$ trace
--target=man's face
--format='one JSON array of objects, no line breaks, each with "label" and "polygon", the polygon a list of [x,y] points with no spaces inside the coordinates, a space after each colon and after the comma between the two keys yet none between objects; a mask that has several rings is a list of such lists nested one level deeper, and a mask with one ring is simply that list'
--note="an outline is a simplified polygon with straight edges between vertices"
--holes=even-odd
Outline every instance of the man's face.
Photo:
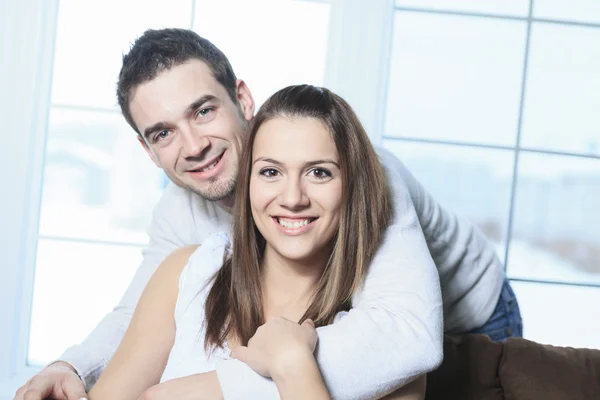
[{"label": "man's face", "polygon": [[154,79],[140,85],[133,91],[130,103],[131,115],[142,137],[140,140],[156,165],[162,168],[170,179],[177,185],[191,190],[209,200],[227,200],[233,193],[238,172],[238,163],[248,123],[253,117],[254,107],[252,97],[246,85],[241,81],[237,81],[237,90],[238,106],[234,103],[223,86],[217,82],[208,66],[200,60],[191,60],[163,72]]}]

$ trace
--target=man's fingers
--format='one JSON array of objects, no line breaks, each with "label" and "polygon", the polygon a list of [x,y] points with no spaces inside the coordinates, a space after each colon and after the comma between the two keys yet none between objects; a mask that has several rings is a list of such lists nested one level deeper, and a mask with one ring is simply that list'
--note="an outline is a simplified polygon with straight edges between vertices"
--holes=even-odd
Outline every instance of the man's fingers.
[{"label": "man's fingers", "polygon": [[[22,394],[22,400],[43,400],[51,395],[53,391],[54,386],[54,382],[52,380],[40,377],[35,377],[30,381],[29,381],[23,389]],[[18,396],[16,398],[20,400]],[[17,396],[19,393],[17,391]]]},{"label": "man's fingers", "polygon": [[65,380],[62,387],[63,391],[66,395],[68,400],[79,400],[83,399],[87,400],[87,395],[83,383],[78,377],[74,376]]}]

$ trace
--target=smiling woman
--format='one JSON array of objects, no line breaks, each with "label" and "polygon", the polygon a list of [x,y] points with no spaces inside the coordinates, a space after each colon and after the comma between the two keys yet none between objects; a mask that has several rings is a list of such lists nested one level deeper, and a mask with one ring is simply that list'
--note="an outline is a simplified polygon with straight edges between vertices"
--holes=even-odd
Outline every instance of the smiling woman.
[{"label": "smiling woman", "polygon": [[[338,96],[323,88],[302,85],[289,87],[274,94],[259,110],[250,129],[247,146],[240,163],[240,175],[236,191],[235,220],[233,231],[233,256],[219,272],[207,300],[207,324],[206,347],[221,346],[230,333],[244,345],[261,324],[273,314],[301,322],[310,317],[318,326],[330,324],[338,312],[348,309],[350,299],[362,281],[391,217],[391,195],[378,159],[366,133],[350,106]],[[282,283],[277,278],[295,276],[303,278]],[[234,288],[249,288],[245,294],[242,290],[230,291]],[[281,298],[269,304],[269,296]],[[370,191],[361,190],[369,185]]]},{"label": "smiling woman", "polygon": [[[265,254],[265,262],[268,256],[279,258],[284,257],[302,263],[318,265],[304,259],[316,249],[325,249],[335,234],[339,225],[342,200],[342,177],[339,166],[337,149],[326,126],[318,119],[307,117],[292,117],[280,116],[265,122],[258,131],[254,141],[253,164],[250,180],[250,194],[253,220],[267,243]],[[319,269],[325,266],[320,264]]]},{"label": "smiling woman", "polygon": [[[392,198],[382,167],[365,131],[348,103],[328,90],[308,85],[283,88],[266,101],[254,119],[239,166],[240,170],[234,197],[234,221],[231,238],[225,233],[212,234],[199,248],[184,248],[176,251],[163,262],[142,296],[123,342],[90,394],[92,400],[137,397],[158,379],[163,382],[215,370],[217,363],[232,359],[231,349],[244,358],[251,338],[268,330],[280,350],[265,352],[274,356],[261,368],[246,358],[247,364],[274,380],[283,399],[303,398],[329,399],[313,354],[317,339],[315,328],[331,324],[346,314],[392,218]],[[288,366],[291,359],[295,367],[292,380]],[[300,390],[294,382],[309,382]],[[367,184],[373,190],[363,191]],[[280,322],[273,328],[273,319]]]}]

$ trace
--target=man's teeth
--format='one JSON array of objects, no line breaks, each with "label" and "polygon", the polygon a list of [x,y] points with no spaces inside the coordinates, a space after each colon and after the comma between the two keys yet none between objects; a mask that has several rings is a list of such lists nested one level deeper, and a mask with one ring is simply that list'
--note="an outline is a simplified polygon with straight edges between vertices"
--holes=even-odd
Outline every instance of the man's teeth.
[{"label": "man's teeth", "polygon": [[210,165],[204,168],[200,169],[200,172],[204,172],[208,171],[212,169],[217,165],[220,160],[220,157],[219,157]]},{"label": "man's teeth", "polygon": [[299,220],[289,220],[278,218],[278,223],[282,226],[286,228],[296,229],[307,225],[311,222],[311,219]]}]

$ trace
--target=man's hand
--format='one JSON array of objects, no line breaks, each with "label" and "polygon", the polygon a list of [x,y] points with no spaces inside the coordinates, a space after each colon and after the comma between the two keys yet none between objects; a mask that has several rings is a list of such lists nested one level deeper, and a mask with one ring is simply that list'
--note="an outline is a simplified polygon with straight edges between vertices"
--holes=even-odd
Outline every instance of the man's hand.
[{"label": "man's hand", "polygon": [[47,398],[58,400],[74,400],[87,399],[87,396],[84,384],[72,366],[68,363],[59,361],[48,366],[30,379],[25,385],[18,389],[15,396],[15,400],[43,400]]},{"label": "man's hand", "polygon": [[275,373],[285,371],[296,364],[298,360],[308,355],[312,359],[318,338],[313,320],[305,320],[301,325],[282,317],[273,317],[259,327],[254,335],[249,341],[247,346],[241,346],[233,349],[232,356],[245,363],[258,373],[266,377],[274,378]]},{"label": "man's hand", "polygon": [[192,375],[182,378],[178,378],[161,383],[150,388],[141,395],[138,400],[169,400],[173,399],[182,400],[222,400],[223,396],[216,372],[212,371],[210,372]]}]

